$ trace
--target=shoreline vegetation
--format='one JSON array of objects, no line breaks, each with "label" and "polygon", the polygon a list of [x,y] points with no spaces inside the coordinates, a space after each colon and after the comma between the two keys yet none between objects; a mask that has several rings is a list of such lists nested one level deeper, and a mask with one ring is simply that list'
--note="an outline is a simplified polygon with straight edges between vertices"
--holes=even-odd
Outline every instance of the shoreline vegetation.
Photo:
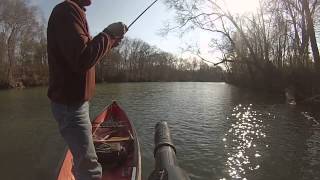
[{"label": "shoreline vegetation", "polygon": [[[212,43],[220,52],[223,56],[220,62],[213,66],[205,62],[208,61],[200,56],[189,59],[179,58],[169,53],[163,51],[139,39],[125,38],[120,46],[114,49],[97,64],[96,71],[97,82],[161,82],[224,82],[256,91],[269,92],[283,94],[290,92],[298,103],[320,103],[320,60],[315,33],[319,27],[319,23],[315,17],[320,15],[320,3],[312,0],[283,1],[269,0],[261,1],[261,6],[257,14],[248,16],[236,16],[214,3],[211,14],[203,14],[201,2],[197,0],[193,3],[196,9],[188,9],[188,2],[178,0],[176,1],[167,1],[168,7],[174,9],[177,13],[182,33],[192,26],[207,31],[220,34],[220,39],[212,39]],[[1,0],[0,8],[0,89],[21,88],[48,85],[48,66],[46,48],[46,22],[37,7],[31,5],[25,0]],[[208,17],[198,18],[200,14]],[[211,18],[213,14],[219,18]],[[216,19],[208,23],[209,19]],[[178,12],[190,12],[183,14]],[[218,64],[226,66],[222,68]]]},{"label": "shoreline vegetation", "polygon": [[[258,7],[253,12],[239,13],[233,13],[225,5],[223,1],[205,0],[199,0],[189,1],[179,0],[171,1],[167,0],[165,4],[176,12],[176,22],[164,29],[164,33],[170,33],[174,27],[179,27],[179,32],[183,33],[193,29],[198,29],[206,32],[212,34],[211,45],[212,49],[218,51],[222,56],[220,63],[225,65],[226,69],[226,74],[225,79],[228,83],[258,91],[277,92],[285,94],[291,93],[290,97],[295,97],[297,102],[320,102],[319,98],[320,92],[320,58],[318,44],[320,32],[320,1],[316,0],[264,0],[258,1]],[[199,55],[200,58],[206,61],[211,61],[203,58]]]}]

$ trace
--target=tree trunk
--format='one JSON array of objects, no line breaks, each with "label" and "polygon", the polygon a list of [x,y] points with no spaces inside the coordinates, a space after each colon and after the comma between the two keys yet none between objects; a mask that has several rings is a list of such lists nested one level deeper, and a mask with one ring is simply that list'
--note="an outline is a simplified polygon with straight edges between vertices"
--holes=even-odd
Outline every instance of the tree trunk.
[{"label": "tree trunk", "polygon": [[318,48],[316,39],[314,25],[309,6],[308,0],[303,0],[303,1],[305,8],[305,12],[307,23],[307,28],[310,40],[313,56],[315,64],[315,67],[317,71],[320,71],[320,57]]},{"label": "tree trunk", "polygon": [[302,33],[301,38],[301,46],[299,51],[300,51],[301,62],[298,63],[301,63],[304,67],[307,64],[308,54],[309,36],[308,31],[306,24],[306,17],[305,13],[304,13],[307,7],[305,6],[308,6],[304,3],[302,3],[301,23],[301,29]]},{"label": "tree trunk", "polygon": [[14,76],[13,76],[15,65],[15,60],[14,56],[15,50],[15,34],[16,30],[13,28],[7,41],[7,48],[8,62],[9,64],[7,74],[7,83],[9,87],[14,87],[15,85]]}]

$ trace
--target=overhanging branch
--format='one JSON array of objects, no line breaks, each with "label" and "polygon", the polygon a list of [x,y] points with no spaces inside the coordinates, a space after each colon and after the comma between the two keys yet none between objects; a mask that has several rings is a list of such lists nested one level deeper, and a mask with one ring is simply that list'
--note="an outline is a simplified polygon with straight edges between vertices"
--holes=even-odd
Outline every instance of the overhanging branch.
[{"label": "overhanging branch", "polygon": [[207,60],[198,54],[196,55],[203,61],[213,64],[215,66],[216,66],[223,63],[228,62],[235,62],[231,60],[229,60],[225,58],[221,61],[217,63],[213,63],[213,62]]}]

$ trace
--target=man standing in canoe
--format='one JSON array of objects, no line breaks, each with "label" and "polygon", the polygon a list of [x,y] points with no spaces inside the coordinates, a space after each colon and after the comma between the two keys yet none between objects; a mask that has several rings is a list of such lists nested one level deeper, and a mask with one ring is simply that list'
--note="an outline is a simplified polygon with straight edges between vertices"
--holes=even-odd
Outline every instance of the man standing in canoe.
[{"label": "man standing in canoe", "polygon": [[74,158],[74,164],[73,171],[77,180],[95,180],[101,178],[102,171],[101,166],[98,162],[92,139],[92,128],[89,116],[89,105],[88,101],[92,98],[95,86],[95,65],[106,53],[110,49],[117,46],[121,41],[127,30],[127,26],[120,22],[111,24],[99,34],[93,38],[90,37],[85,11],[85,7],[91,5],[91,0],[67,0],[55,6],[49,19],[47,33],[48,45],[47,45],[49,69],[49,81],[48,96],[51,102],[52,113],[58,124],[60,132],[67,144]]}]

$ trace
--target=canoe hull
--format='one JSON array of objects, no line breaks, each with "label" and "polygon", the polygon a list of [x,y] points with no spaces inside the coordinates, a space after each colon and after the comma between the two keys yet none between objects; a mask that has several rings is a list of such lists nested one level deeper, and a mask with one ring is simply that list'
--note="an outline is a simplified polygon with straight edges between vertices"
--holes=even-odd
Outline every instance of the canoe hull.
[{"label": "canoe hull", "polygon": [[[102,180],[141,180],[141,158],[139,140],[133,124],[129,119],[126,114],[115,101],[111,105],[107,106],[95,119],[92,124],[93,138],[100,164],[103,166]],[[73,166],[71,150],[67,150],[60,166],[58,175],[56,179],[59,180],[75,180],[74,176],[72,172],[72,166]],[[99,148],[107,146],[107,151],[103,149]]]}]

